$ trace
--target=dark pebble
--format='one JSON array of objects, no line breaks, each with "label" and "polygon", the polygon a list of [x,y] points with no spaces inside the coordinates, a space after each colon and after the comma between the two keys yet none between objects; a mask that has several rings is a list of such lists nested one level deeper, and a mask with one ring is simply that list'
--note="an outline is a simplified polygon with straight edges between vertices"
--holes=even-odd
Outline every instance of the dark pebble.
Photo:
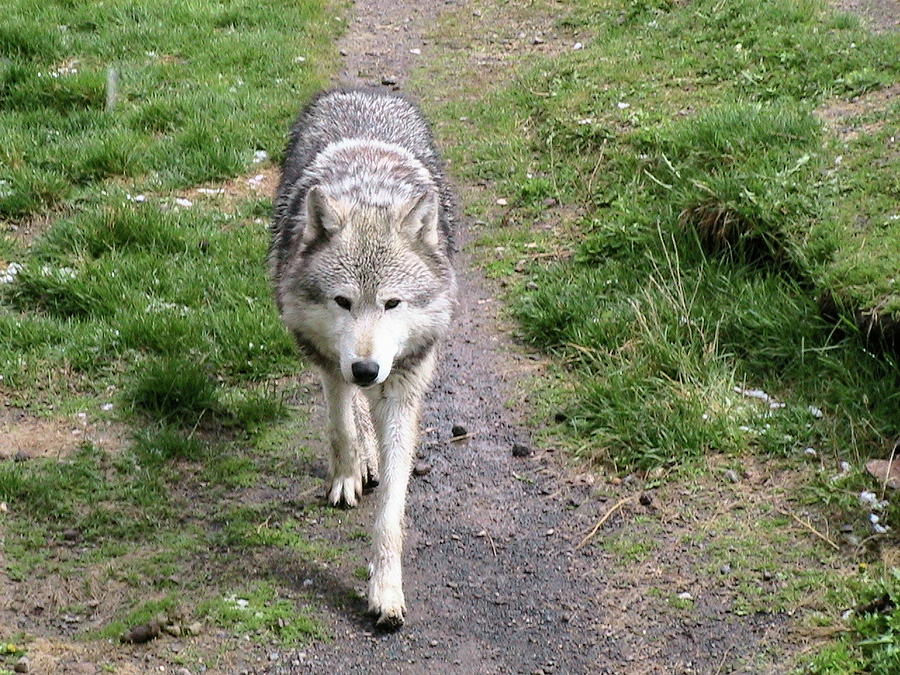
[{"label": "dark pebble", "polygon": [[414,466],[413,471],[414,475],[418,476],[422,476],[426,475],[431,472],[432,468],[431,464],[424,462],[417,462]]},{"label": "dark pebble", "polygon": [[529,457],[532,453],[532,449],[528,446],[521,444],[514,444],[512,448],[512,455],[518,458]]},{"label": "dark pebble", "polygon": [[468,433],[466,428],[461,425],[456,424],[452,426],[451,433],[453,437],[465,436]]},{"label": "dark pebble", "polygon": [[27,452],[23,451],[18,451],[14,456],[14,460],[17,462],[21,462],[29,460],[31,456]]},{"label": "dark pebble", "polygon": [[80,538],[80,534],[77,530],[73,529],[68,529],[63,532],[63,537],[65,541],[71,542],[76,541]]},{"label": "dark pebble", "polygon": [[561,423],[565,422],[568,418],[566,414],[563,412],[556,412],[554,415],[554,421],[557,423]]},{"label": "dark pebble", "polygon": [[640,504],[644,506],[650,506],[652,503],[652,497],[648,494],[644,494],[640,495],[639,500]]}]

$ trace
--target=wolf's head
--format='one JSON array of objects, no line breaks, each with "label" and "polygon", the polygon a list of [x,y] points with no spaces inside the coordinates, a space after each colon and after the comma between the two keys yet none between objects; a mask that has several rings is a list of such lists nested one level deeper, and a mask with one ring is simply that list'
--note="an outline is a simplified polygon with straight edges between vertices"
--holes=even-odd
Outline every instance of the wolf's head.
[{"label": "wolf's head", "polygon": [[364,167],[342,165],[344,170],[308,190],[305,199],[305,212],[297,246],[279,281],[279,298],[285,323],[314,355],[340,367],[344,380],[364,386],[383,383],[397,365],[410,364],[426,353],[450,324],[455,294],[455,280],[439,225],[440,206],[437,189],[426,175],[397,177],[405,165],[394,157],[370,157]]}]

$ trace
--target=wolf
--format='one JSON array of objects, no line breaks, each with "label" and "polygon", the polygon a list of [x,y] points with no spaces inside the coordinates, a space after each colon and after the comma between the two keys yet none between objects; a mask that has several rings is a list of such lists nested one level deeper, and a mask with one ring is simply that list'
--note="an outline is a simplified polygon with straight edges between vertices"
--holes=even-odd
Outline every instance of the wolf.
[{"label": "wolf", "polygon": [[376,90],[336,89],[319,93],[304,107],[291,129],[275,197],[268,264],[278,310],[303,355],[320,370],[327,406],[331,457],[326,499],[335,506],[355,507],[365,488],[379,486],[368,585],[368,606],[382,628],[397,629],[403,624],[406,610],[402,586],[401,556],[406,493],[419,431],[421,404],[435,371],[438,344],[450,328],[456,301],[456,278],[452,262],[456,202],[427,123],[417,106],[401,95]]}]

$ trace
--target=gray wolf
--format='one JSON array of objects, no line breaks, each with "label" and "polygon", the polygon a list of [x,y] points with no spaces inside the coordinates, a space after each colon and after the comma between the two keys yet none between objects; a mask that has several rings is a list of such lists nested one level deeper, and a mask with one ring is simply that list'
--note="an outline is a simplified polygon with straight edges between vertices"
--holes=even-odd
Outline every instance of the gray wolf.
[{"label": "gray wolf", "polygon": [[450,326],[455,305],[456,281],[451,259],[455,204],[428,126],[417,107],[401,96],[370,90],[333,90],[320,93],[303,109],[291,130],[274,203],[269,269],[281,318],[303,353],[320,370],[328,409],[331,456],[327,498],[334,506],[354,507],[367,486],[379,485],[368,590],[368,606],[380,626],[393,629],[403,625],[405,610],[401,570],[402,530],[407,487],[418,436],[421,405],[435,368],[437,345]]}]

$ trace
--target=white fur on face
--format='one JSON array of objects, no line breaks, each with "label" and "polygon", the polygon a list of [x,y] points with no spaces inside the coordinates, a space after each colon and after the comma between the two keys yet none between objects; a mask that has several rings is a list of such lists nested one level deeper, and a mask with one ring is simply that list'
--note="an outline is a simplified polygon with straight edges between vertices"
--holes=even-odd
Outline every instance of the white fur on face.
[{"label": "white fur on face", "polygon": [[395,358],[405,346],[410,333],[409,316],[404,304],[390,310],[384,310],[383,305],[372,308],[361,308],[359,312],[355,309],[349,311],[338,308],[345,315],[336,319],[337,336],[339,340],[340,369],[343,376],[347,382],[353,382],[352,363],[362,360],[373,360],[379,365],[378,374],[373,384],[381,384],[387,379],[391,372]]}]

